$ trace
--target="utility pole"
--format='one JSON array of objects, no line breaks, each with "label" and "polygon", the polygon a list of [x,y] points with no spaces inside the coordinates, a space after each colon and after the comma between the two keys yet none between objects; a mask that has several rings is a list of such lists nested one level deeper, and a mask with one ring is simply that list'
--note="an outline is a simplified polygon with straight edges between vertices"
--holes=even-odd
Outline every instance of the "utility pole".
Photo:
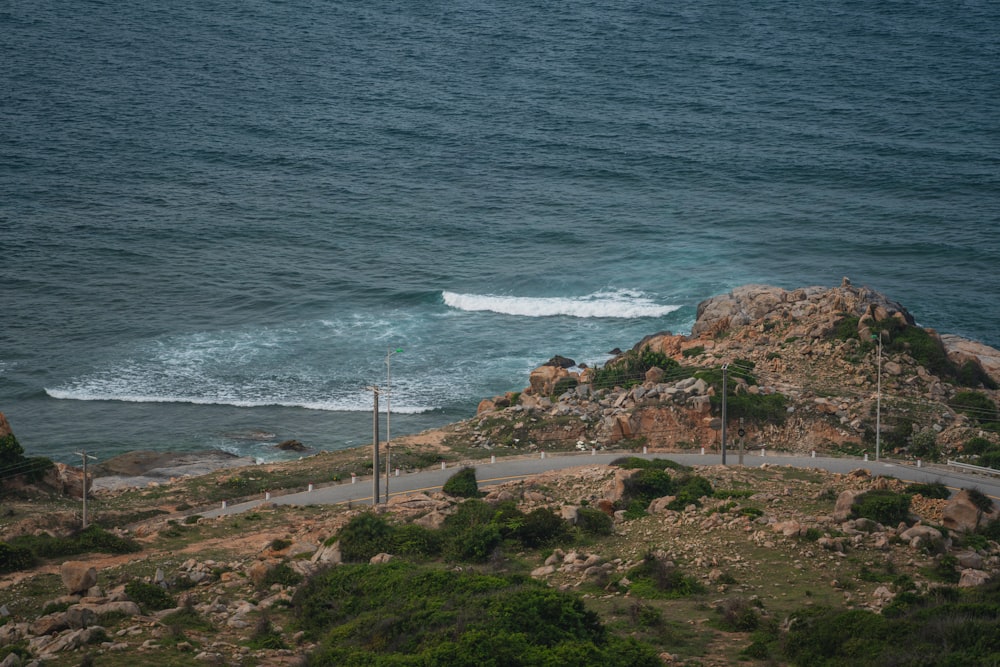
[{"label": "utility pole", "polygon": [[882,351],[882,330],[877,335],[878,340],[877,381],[877,410],[876,433],[876,446],[875,459],[877,462],[880,458],[880,435],[881,429],[880,424],[881,402],[881,373]]},{"label": "utility pole", "polygon": [[85,450],[75,453],[82,457],[82,474],[83,478],[82,491],[82,528],[86,529],[88,525],[87,503],[88,487],[88,478],[87,463],[88,459],[96,460],[95,456],[88,455]]},{"label": "utility pole", "polygon": [[377,386],[368,387],[373,391],[374,402],[373,409],[373,485],[372,506],[379,504],[379,478],[380,474],[379,455],[379,387]]},{"label": "utility pole", "polygon": [[723,376],[722,390],[721,427],[721,446],[722,464],[726,466],[726,450],[727,428],[727,386],[728,364],[723,364],[722,368]]},{"label": "utility pole", "polygon": [[389,497],[389,484],[391,473],[390,432],[391,408],[391,365],[390,361],[393,354],[402,352],[401,347],[394,350],[388,348],[385,362],[387,369],[386,406],[386,442],[385,485],[385,502],[388,503]]}]

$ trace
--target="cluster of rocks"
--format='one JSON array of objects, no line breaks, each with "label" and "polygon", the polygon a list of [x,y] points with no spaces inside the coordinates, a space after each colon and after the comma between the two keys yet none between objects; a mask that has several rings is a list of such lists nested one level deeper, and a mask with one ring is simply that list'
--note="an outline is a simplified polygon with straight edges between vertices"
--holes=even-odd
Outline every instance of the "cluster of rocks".
[{"label": "cluster of rocks", "polygon": [[[866,432],[873,430],[879,362],[874,351],[861,345],[871,337],[875,323],[893,319],[912,326],[915,318],[901,305],[870,289],[854,287],[846,278],[838,288],[811,287],[788,291],[774,286],[748,285],[701,302],[691,335],[653,334],[638,342],[633,349],[663,353],[686,366],[718,367],[725,363],[751,362],[758,384],[749,384],[735,372],[729,377],[736,391],[754,394],[782,393],[788,405],[785,424],[746,424],[748,442],[801,452],[845,445],[862,447]],[[596,391],[590,381],[593,371],[564,357],[556,357],[530,373],[528,387],[480,402],[475,442],[482,446],[525,446],[572,442],[609,444],[640,437],[651,447],[714,446],[718,441],[718,419],[712,419],[711,398],[714,391],[702,382],[666,378],[663,369],[651,368],[641,385]],[[920,365],[906,353],[886,351],[881,362],[881,383],[884,394],[933,404],[931,408],[904,415],[931,431],[944,446],[956,446],[978,433],[967,417],[950,409],[946,402],[958,389]],[[1000,382],[1000,351],[984,345],[926,330],[941,343],[956,364],[972,362]],[[832,334],[849,316],[857,319],[857,337],[845,339]],[[500,426],[498,416],[511,423]]]}]

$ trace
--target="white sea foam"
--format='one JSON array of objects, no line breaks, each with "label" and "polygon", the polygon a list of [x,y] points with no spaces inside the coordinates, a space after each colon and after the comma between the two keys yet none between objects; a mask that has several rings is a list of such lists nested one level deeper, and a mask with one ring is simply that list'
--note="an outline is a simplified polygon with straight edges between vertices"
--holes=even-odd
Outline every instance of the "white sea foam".
[{"label": "white sea foam", "polygon": [[564,316],[583,318],[609,318],[630,319],[660,317],[677,310],[682,306],[658,304],[640,292],[625,290],[601,292],[579,297],[525,297],[494,295],[465,294],[447,291],[442,293],[445,304],[455,309],[467,311],[487,311],[503,314],[531,317]]},{"label": "white sea foam", "polygon": [[[215,396],[182,396],[121,393],[114,393],[90,390],[86,388],[74,389],[53,389],[45,388],[45,393],[54,399],[88,401],[112,401],[138,403],[181,403],[197,405],[218,405],[245,408],[268,407],[287,407],[332,412],[370,412],[372,408],[371,394],[366,393],[354,397],[326,400],[309,400],[243,399],[235,397]],[[434,411],[439,407],[433,406],[393,405],[392,412],[402,414],[420,414]]]}]

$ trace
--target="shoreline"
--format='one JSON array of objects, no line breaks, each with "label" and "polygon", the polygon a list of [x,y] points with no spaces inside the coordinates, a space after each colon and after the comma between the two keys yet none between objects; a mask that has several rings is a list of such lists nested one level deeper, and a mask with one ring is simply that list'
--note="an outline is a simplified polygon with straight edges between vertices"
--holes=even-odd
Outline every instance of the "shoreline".
[{"label": "shoreline", "polygon": [[147,450],[124,453],[95,466],[90,485],[91,491],[116,491],[129,488],[140,488],[169,483],[182,478],[202,476],[220,470],[257,465],[257,460],[252,457],[242,457],[220,450],[208,450],[197,452],[158,452]]}]

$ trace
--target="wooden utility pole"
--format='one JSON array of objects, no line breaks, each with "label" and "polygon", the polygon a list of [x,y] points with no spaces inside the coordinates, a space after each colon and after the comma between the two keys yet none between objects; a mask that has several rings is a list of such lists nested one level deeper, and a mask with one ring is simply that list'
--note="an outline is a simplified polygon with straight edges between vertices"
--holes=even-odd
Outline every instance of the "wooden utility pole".
[{"label": "wooden utility pole", "polygon": [[369,388],[373,391],[374,402],[373,413],[373,485],[372,506],[379,504],[379,478],[381,472],[379,462],[379,395],[380,391],[378,386],[373,386]]},{"label": "wooden utility pole", "polygon": [[82,486],[82,528],[85,529],[88,527],[87,499],[88,491],[88,476],[87,465],[88,459],[92,459],[96,460],[96,457],[87,454],[85,449],[75,454],[82,456],[82,475],[83,479]]}]

